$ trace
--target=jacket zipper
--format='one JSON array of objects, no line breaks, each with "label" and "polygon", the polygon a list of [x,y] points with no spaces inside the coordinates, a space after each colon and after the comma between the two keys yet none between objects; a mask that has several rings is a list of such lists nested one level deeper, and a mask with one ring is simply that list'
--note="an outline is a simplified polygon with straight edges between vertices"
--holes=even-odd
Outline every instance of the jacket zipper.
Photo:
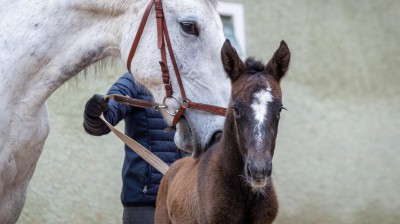
[{"label": "jacket zipper", "polygon": [[146,178],[146,183],[143,189],[143,193],[147,193],[149,184],[150,184],[151,170],[150,164],[147,164],[146,173],[145,172]]}]

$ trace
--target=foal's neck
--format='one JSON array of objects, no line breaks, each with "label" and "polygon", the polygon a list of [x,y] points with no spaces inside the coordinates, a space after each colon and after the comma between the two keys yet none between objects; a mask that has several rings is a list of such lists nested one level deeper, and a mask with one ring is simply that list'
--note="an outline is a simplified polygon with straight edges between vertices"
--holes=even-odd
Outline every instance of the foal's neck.
[{"label": "foal's neck", "polygon": [[234,118],[232,113],[228,113],[225,121],[223,134],[218,146],[218,152],[216,156],[218,156],[222,166],[224,166],[224,170],[231,172],[234,175],[241,175],[244,166],[244,162],[243,157],[240,151],[240,143],[237,134],[237,129],[235,123]]}]

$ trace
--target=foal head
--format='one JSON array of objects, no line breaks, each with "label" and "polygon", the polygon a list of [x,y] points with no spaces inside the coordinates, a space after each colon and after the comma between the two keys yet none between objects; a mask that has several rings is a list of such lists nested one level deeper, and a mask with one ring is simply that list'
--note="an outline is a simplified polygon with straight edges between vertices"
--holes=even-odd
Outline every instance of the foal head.
[{"label": "foal head", "polygon": [[226,40],[221,53],[224,67],[232,83],[232,90],[227,117],[227,121],[232,123],[235,130],[230,130],[234,136],[244,160],[244,175],[247,182],[255,192],[263,192],[269,181],[272,169],[272,158],[273,158],[280,114],[283,108],[280,81],[287,71],[290,59],[290,52],[288,47],[283,40],[280,45],[269,62],[265,65],[251,58],[247,59],[245,63],[240,59],[235,50]]}]

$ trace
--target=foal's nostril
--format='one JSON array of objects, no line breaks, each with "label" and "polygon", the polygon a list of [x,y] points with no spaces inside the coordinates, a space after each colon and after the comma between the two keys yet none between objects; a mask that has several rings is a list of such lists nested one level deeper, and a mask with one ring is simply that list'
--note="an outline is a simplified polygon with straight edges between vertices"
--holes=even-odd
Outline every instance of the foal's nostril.
[{"label": "foal's nostril", "polygon": [[268,161],[265,166],[265,174],[267,177],[271,176],[272,170],[272,161]]},{"label": "foal's nostril", "polygon": [[252,175],[252,170],[251,163],[248,163],[247,166],[247,174],[250,178]]}]

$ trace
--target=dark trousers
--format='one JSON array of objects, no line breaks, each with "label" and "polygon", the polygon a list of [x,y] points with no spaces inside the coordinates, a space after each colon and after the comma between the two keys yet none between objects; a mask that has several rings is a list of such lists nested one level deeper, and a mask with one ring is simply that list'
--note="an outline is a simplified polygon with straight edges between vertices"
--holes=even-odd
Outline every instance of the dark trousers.
[{"label": "dark trousers", "polygon": [[154,221],[155,207],[149,206],[146,206],[142,207],[124,207],[123,214],[123,224],[154,224]]}]

